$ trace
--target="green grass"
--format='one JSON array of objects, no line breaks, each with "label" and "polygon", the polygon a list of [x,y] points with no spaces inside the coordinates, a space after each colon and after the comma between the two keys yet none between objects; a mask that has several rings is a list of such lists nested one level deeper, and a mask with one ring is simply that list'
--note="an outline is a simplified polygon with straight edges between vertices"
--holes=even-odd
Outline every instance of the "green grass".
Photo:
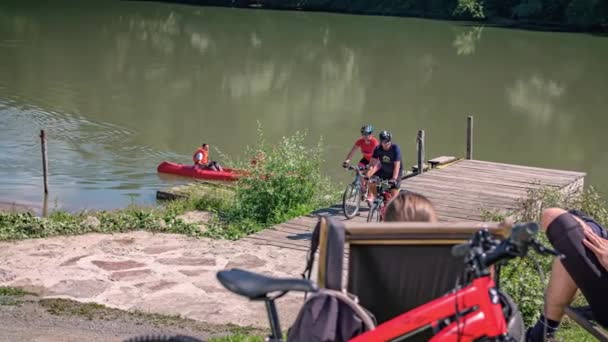
[{"label": "green grass", "polygon": [[263,334],[261,330],[253,327],[243,327],[232,324],[216,325],[181,317],[180,315],[169,315],[150,313],[139,311],[128,311],[107,307],[103,305],[95,303],[81,303],[73,300],[52,298],[44,298],[37,301],[39,305],[51,314],[61,316],[70,316],[83,318],[92,321],[96,320],[117,321],[145,322],[156,327],[175,327],[192,329],[199,331],[204,331],[213,334],[227,334],[227,336],[254,336]]},{"label": "green grass", "polygon": [[25,296],[35,296],[35,294],[25,291],[19,288],[11,287],[0,287],[0,306],[17,306],[22,304]]},{"label": "green grass", "polygon": [[598,341],[594,337],[581,327],[575,323],[564,320],[558,331],[557,338],[561,341],[591,342]]},{"label": "green grass", "polygon": [[[142,230],[155,232],[183,234],[193,236],[203,236],[197,226],[188,224],[176,219],[177,213],[168,211],[162,208],[144,208],[130,207],[124,210],[112,211],[103,211],[86,214],[82,213],[73,214],[62,212],[55,212],[47,218],[37,217],[29,213],[17,213],[11,212],[0,213],[0,240],[16,240],[34,238],[43,238],[61,235],[79,235],[89,233],[118,233],[137,230]],[[91,224],[92,220],[99,223]]]},{"label": "green grass", "polygon": [[238,333],[234,334],[223,337],[218,337],[212,338],[207,341],[211,342],[262,342],[264,341],[264,337],[256,335],[250,335]]},{"label": "green grass", "polygon": [[25,291],[19,288],[11,287],[0,287],[0,296],[1,296],[22,297],[28,295],[35,295],[35,294]]}]

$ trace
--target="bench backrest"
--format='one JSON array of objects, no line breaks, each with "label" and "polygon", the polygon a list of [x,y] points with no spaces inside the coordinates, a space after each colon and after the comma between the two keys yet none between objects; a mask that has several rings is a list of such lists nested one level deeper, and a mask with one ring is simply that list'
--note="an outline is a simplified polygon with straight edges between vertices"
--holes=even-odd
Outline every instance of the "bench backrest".
[{"label": "bench backrest", "polygon": [[[459,223],[423,223],[417,222],[366,223],[346,222],[324,218],[329,231],[345,229],[345,241],[348,245],[348,291],[358,297],[361,305],[372,312],[380,323],[440,296],[455,287],[457,281],[462,279],[464,264],[462,258],[456,258],[451,255],[452,246],[465,242],[479,229],[486,228],[494,235],[505,236],[510,228],[507,224],[473,222]],[[320,243],[318,280],[328,279],[327,266],[327,256],[333,254],[327,250],[332,248],[332,244]],[[331,274],[337,273],[336,268],[332,268]]]}]

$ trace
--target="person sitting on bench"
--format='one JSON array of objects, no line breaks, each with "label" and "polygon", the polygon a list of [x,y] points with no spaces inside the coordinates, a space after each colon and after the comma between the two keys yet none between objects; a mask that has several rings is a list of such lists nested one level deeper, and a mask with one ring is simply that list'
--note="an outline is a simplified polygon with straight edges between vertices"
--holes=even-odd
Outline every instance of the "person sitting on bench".
[{"label": "person sitting on bench", "polygon": [[571,304],[578,288],[588,301],[594,320],[604,327],[608,327],[608,297],[606,293],[608,286],[608,232],[592,218],[580,211],[576,210],[567,211],[559,208],[550,208],[543,211],[541,225],[553,247],[566,257],[554,260],[550,277],[545,296],[544,311],[537,323],[527,331],[527,341],[543,341],[547,338],[553,338],[558,328],[566,308]]}]

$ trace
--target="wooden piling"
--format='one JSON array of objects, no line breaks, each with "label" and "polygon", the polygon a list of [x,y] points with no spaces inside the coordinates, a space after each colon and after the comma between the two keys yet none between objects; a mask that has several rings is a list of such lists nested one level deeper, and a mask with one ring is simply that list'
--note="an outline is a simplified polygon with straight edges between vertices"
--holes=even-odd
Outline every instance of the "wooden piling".
[{"label": "wooden piling", "polygon": [[42,156],[43,168],[43,172],[44,192],[46,194],[48,194],[48,161],[47,157],[46,138],[45,131],[41,129],[40,133],[41,145]]},{"label": "wooden piling", "polygon": [[467,130],[466,151],[466,159],[470,160],[473,159],[473,116],[469,115],[467,119]]},{"label": "wooden piling", "polygon": [[417,166],[417,172],[418,174],[422,174],[424,170],[424,160],[425,148],[424,144],[425,134],[424,130],[420,130],[418,131],[417,140],[417,157],[418,161]]}]

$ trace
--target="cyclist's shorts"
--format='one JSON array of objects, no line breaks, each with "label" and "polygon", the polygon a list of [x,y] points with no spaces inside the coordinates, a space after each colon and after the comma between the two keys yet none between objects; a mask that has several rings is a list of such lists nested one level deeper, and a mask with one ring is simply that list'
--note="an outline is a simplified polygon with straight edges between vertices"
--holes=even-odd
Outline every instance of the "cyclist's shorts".
[{"label": "cyclist's shorts", "polygon": [[362,167],[362,168],[367,166],[367,164],[368,166],[370,161],[364,158],[363,158],[359,161],[358,166]]},{"label": "cyclist's shorts", "polygon": [[[383,170],[381,169],[374,174],[374,176],[378,176],[380,179],[385,180],[390,180],[392,177],[393,175],[391,171],[391,173],[383,172]],[[397,181],[394,185],[391,186],[391,189],[398,189],[400,188],[401,178],[400,176]]]},{"label": "cyclist's shorts", "polygon": [[[553,247],[565,256],[561,261],[568,272],[589,303],[595,319],[604,327],[608,327],[608,297],[605,290],[608,289],[608,272],[599,262],[595,254],[583,245],[582,241],[585,237],[580,224],[571,213],[564,213],[552,221],[547,230],[547,235]],[[591,229],[597,235],[604,239],[608,236],[604,228],[592,219],[581,218]]]}]

